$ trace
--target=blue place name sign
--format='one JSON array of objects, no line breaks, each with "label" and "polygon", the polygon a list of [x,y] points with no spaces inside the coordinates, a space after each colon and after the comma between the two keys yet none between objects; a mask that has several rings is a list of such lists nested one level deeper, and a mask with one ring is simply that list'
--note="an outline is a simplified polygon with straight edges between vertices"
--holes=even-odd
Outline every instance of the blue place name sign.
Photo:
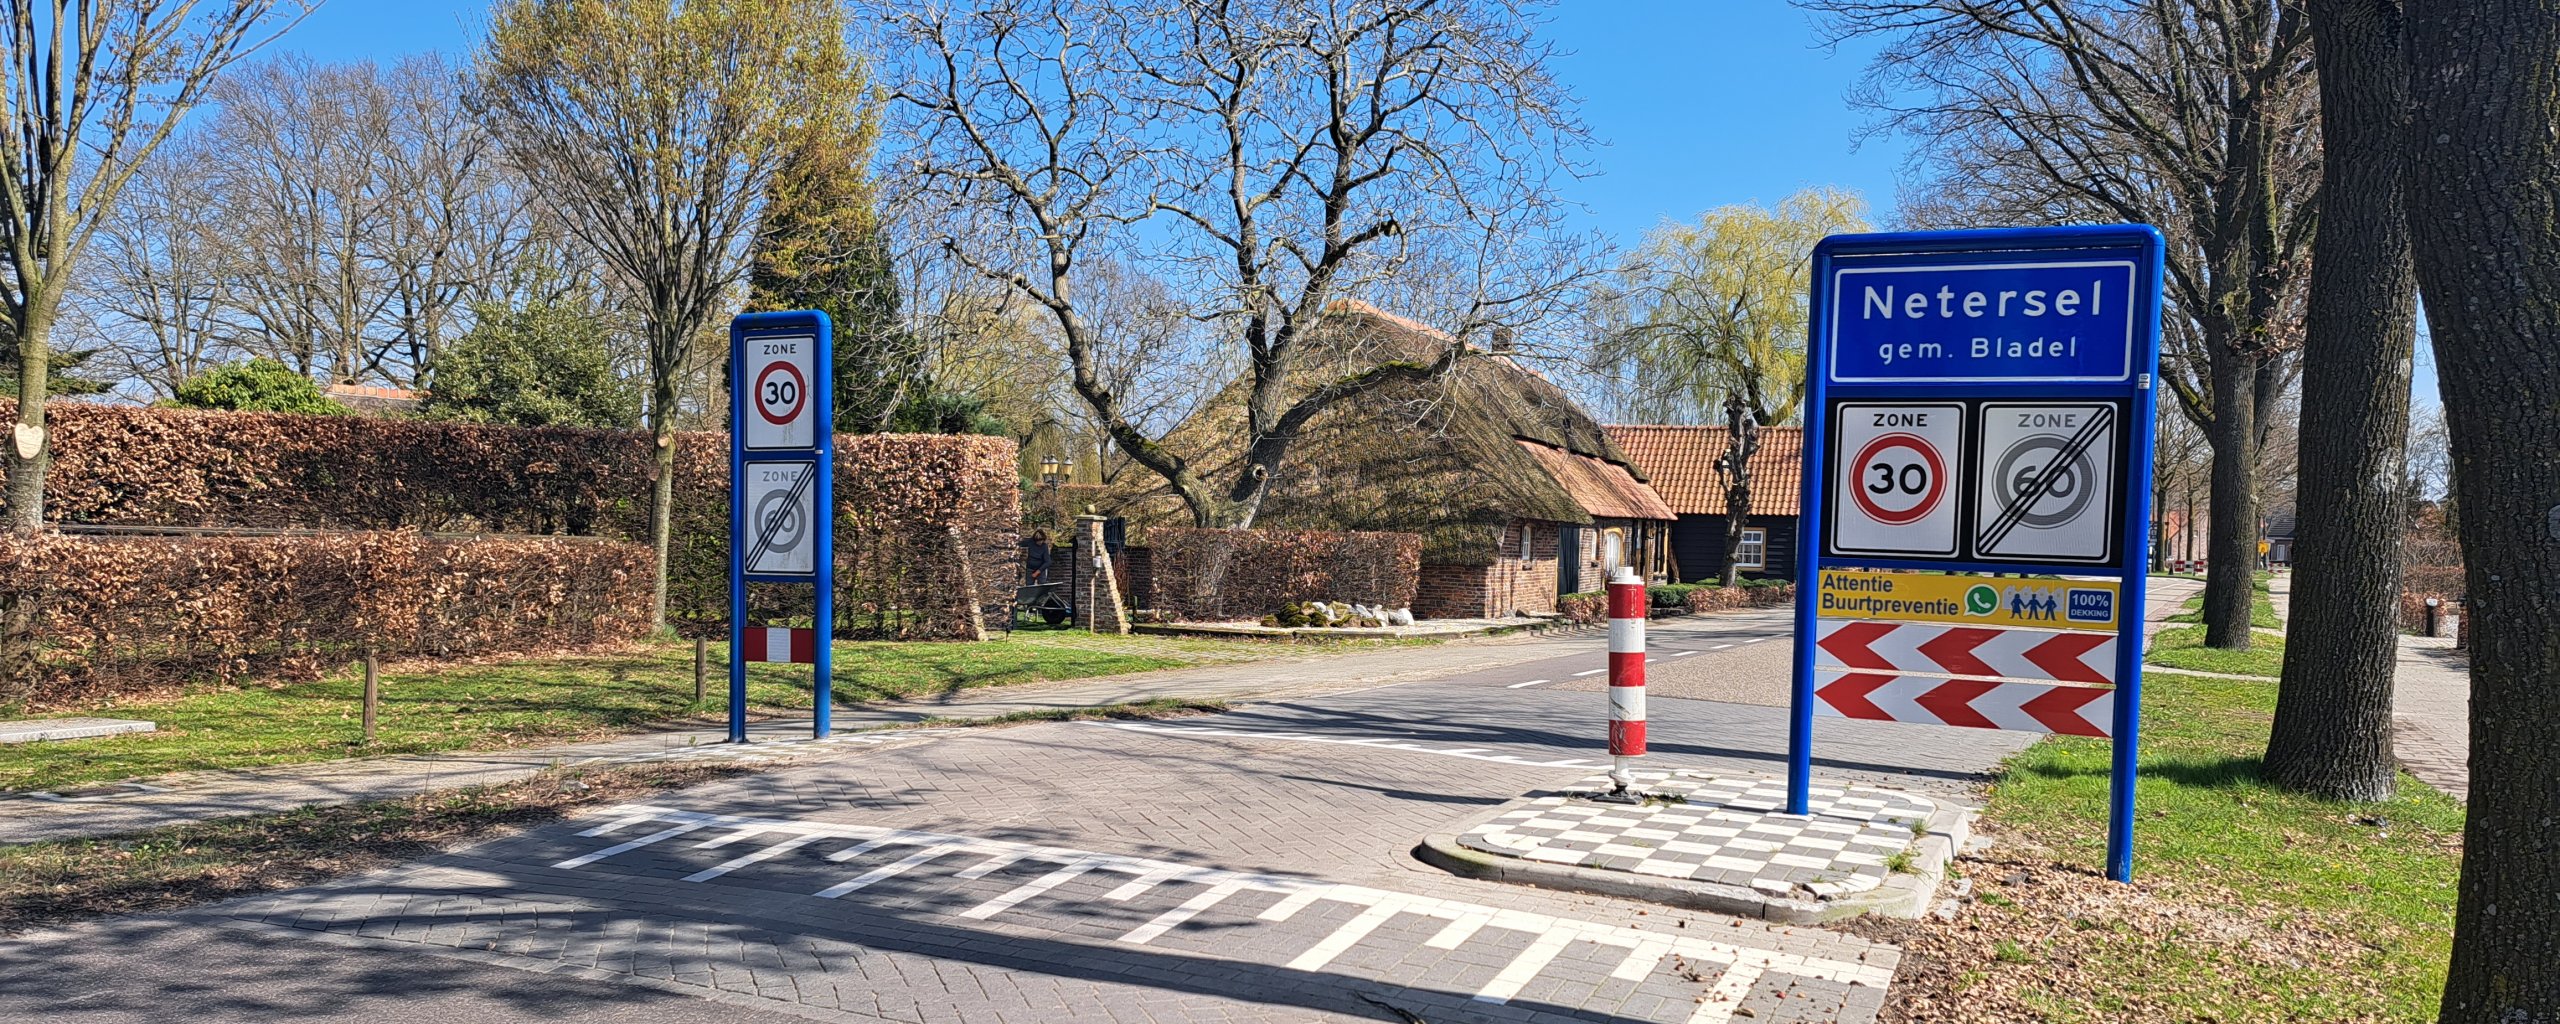
[{"label": "blue place name sign", "polygon": [[2130,382],[2135,372],[2135,353],[2143,311],[2136,292],[2138,257],[2104,251],[2039,258],[2022,253],[2004,262],[1914,262],[1908,256],[1891,262],[1839,258],[1833,262],[1829,290],[1829,381],[1848,384],[2047,382]]}]

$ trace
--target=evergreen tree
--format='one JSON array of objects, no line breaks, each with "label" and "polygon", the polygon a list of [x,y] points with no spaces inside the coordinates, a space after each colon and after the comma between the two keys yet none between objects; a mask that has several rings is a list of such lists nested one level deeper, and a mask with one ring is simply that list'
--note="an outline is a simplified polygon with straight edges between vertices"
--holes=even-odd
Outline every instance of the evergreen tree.
[{"label": "evergreen tree", "polygon": [[534,426],[572,426],[630,428],[638,422],[641,402],[637,389],[612,371],[607,328],[586,310],[559,303],[537,302],[515,308],[483,303],[477,310],[478,325],[438,357],[424,411],[430,418]]},{"label": "evergreen tree", "polygon": [[816,136],[794,151],[774,181],[756,241],[748,308],[759,311],[815,309],[829,314],[834,326],[834,392],[836,429],[856,433],[877,432],[890,425],[919,383],[923,367],[923,341],[900,324],[901,295],[879,214],[877,195],[866,169],[877,138],[876,107],[866,106],[847,131]]},{"label": "evergreen tree", "polygon": [[276,360],[260,356],[240,363],[227,364],[192,378],[177,387],[173,404],[187,408],[244,411],[261,411],[317,415],[339,415],[350,411],[344,406],[328,398],[311,378]]}]

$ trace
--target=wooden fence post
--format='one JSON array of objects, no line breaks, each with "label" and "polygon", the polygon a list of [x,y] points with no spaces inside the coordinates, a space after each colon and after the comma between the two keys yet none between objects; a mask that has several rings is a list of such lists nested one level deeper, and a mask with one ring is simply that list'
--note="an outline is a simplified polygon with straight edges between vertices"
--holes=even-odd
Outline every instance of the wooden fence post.
[{"label": "wooden fence post", "polygon": [[702,704],[706,696],[707,642],[705,638],[697,637],[694,641],[693,674],[694,686],[693,700],[696,705]]},{"label": "wooden fence post", "polygon": [[362,727],[364,744],[370,746],[375,742],[379,693],[378,663],[375,652],[368,648],[363,659],[363,688]]}]

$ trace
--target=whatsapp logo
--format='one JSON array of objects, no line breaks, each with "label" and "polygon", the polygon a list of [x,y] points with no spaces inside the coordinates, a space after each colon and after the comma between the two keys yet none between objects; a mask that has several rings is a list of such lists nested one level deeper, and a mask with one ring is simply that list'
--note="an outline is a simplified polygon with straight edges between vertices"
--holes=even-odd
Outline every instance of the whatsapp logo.
[{"label": "whatsapp logo", "polygon": [[1994,613],[1998,606],[1998,595],[1993,587],[1986,585],[1975,585],[1966,592],[1965,603],[1968,614],[1979,616],[1985,616]]}]

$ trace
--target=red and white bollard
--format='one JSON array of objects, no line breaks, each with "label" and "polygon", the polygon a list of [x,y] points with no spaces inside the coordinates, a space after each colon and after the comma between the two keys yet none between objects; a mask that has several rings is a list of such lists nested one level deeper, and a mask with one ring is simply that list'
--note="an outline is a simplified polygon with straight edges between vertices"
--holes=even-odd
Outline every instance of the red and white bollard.
[{"label": "red and white bollard", "polygon": [[1648,600],[1645,584],[1632,568],[1621,566],[1606,585],[1609,614],[1608,674],[1610,699],[1609,750],[1615,762],[1609,774],[1615,785],[1614,795],[1625,796],[1632,790],[1631,762],[1646,752],[1645,667],[1645,620]]}]

